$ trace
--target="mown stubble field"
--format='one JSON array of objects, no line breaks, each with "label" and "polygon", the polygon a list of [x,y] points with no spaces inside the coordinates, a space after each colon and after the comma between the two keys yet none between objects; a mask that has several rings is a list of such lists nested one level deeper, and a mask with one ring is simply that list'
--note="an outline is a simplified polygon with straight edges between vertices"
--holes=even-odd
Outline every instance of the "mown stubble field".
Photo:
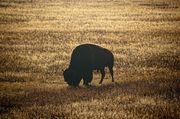
[{"label": "mown stubble field", "polygon": [[[176,0],[97,0],[0,0],[0,118],[20,118],[24,119],[33,118],[51,118],[84,119],[88,118],[113,119],[128,118],[132,119],[147,118],[180,118],[180,37],[180,2]],[[79,44],[90,43],[102,46],[112,51],[115,57],[115,65],[114,70],[116,83],[112,83],[108,70],[105,79],[102,85],[98,84],[101,75],[95,71],[93,81],[91,87],[85,87],[81,84],[76,88],[70,87],[63,81],[62,70],[68,67],[72,50]]]}]

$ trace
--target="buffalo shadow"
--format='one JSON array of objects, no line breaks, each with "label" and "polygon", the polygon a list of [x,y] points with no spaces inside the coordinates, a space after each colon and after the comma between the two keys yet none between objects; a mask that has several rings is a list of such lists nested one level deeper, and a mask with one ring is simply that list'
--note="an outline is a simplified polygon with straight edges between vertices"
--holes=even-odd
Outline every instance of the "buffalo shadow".
[{"label": "buffalo shadow", "polygon": [[158,96],[162,97],[166,100],[171,100],[176,98],[178,101],[180,98],[180,81],[177,77],[173,79],[158,79],[146,80],[126,81],[119,83],[114,83],[106,84],[99,86],[77,87],[70,87],[68,86],[62,89],[58,90],[50,90],[46,91],[46,90],[35,91],[30,92],[25,95],[12,98],[1,97],[0,100],[0,113],[5,113],[9,112],[12,108],[17,108],[17,109],[25,107],[29,107],[33,105],[34,104],[41,106],[50,105],[60,105],[71,104],[74,102],[76,102],[89,101],[93,99],[102,100],[105,98],[116,98],[117,96],[126,95],[134,95],[142,97],[146,96],[153,97]]}]

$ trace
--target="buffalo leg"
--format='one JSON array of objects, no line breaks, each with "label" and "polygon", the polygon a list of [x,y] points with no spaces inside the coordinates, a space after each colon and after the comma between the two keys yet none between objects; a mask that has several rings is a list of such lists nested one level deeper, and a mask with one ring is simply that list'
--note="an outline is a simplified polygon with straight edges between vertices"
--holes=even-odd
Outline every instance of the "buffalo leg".
[{"label": "buffalo leg", "polygon": [[83,78],[83,82],[84,80],[83,85],[89,86],[88,85],[88,81],[87,80]]},{"label": "buffalo leg", "polygon": [[86,72],[83,77],[84,83],[82,84],[86,85],[90,85],[88,84],[91,83],[93,76],[92,71],[86,71]]},{"label": "buffalo leg", "polygon": [[112,82],[114,82],[113,72],[113,68],[112,67],[108,67],[112,78]]},{"label": "buffalo leg", "polygon": [[102,77],[101,75],[101,79],[99,83],[100,84],[102,84],[102,82],[105,76],[105,73],[104,68],[100,70]]}]

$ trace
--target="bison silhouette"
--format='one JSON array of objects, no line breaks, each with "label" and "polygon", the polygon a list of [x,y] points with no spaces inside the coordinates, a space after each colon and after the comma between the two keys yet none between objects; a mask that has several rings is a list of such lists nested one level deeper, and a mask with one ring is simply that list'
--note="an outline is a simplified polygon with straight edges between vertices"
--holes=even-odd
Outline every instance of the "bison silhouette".
[{"label": "bison silhouette", "polygon": [[99,84],[101,84],[105,76],[105,70],[104,72],[105,67],[108,67],[111,75],[112,77],[112,82],[114,82],[113,74],[114,58],[112,52],[107,49],[101,47],[93,44],[84,44],[77,46],[73,51],[71,57],[71,59],[69,67],[64,71],[63,72],[64,80],[71,86],[78,86],[82,78],[83,80],[83,84],[85,85],[89,85],[91,82],[93,78],[93,70],[100,70],[102,76],[100,81]]}]

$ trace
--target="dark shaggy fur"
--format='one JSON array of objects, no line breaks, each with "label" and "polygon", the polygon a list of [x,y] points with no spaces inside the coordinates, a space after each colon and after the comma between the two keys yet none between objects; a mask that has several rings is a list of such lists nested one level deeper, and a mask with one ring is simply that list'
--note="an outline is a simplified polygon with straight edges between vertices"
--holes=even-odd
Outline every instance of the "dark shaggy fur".
[{"label": "dark shaggy fur", "polygon": [[82,78],[84,81],[84,85],[87,85],[92,81],[93,77],[93,70],[100,70],[100,71],[102,75],[101,79],[99,83],[101,84],[105,76],[105,72],[104,70],[106,66],[108,67],[112,77],[112,82],[114,82],[113,75],[114,56],[113,55],[109,50],[96,45],[90,44],[84,44],[76,47],[73,51],[72,56],[71,54],[71,59],[69,67],[63,72],[64,78],[65,81],[70,85],[74,86],[78,86]]}]

